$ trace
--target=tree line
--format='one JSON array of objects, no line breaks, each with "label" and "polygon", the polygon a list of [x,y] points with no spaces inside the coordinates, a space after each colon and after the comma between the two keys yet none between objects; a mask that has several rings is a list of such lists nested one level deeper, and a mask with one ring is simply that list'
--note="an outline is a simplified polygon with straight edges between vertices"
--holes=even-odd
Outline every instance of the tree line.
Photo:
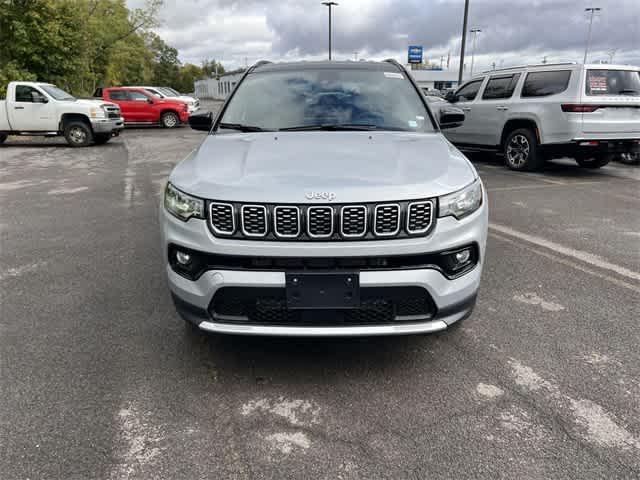
[{"label": "tree line", "polygon": [[181,92],[192,92],[194,80],[215,73],[224,73],[224,68],[217,61],[205,59],[200,66],[179,61],[177,50],[169,45],[152,30],[159,25],[158,14],[164,0],[148,0],[142,8],[128,9],[125,0],[0,0],[0,99],[4,96],[6,83],[15,80],[52,82],[78,96],[90,95],[97,86],[132,85],[149,85],[170,86]]}]

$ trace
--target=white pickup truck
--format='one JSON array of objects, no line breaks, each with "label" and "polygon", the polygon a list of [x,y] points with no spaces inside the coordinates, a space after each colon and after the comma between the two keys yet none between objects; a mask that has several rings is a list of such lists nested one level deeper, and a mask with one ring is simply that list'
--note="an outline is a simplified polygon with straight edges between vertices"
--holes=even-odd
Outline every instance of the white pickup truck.
[{"label": "white pickup truck", "polygon": [[0,144],[4,142],[8,135],[43,135],[48,136],[63,135],[71,147],[86,147],[92,143],[104,144],[113,136],[117,136],[124,127],[124,122],[119,107],[115,104],[97,100],[77,99],[68,93],[51,84],[35,82],[10,82],[7,87],[6,100],[0,100]]}]

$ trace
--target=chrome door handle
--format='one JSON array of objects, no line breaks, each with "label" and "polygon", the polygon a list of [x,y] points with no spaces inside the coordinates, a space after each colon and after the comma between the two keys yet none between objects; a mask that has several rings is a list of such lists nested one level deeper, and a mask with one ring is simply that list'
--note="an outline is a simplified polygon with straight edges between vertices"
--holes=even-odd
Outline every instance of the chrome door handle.
[{"label": "chrome door handle", "polygon": [[496,109],[500,111],[507,111],[508,109],[508,107],[504,106],[497,106]]},{"label": "chrome door handle", "polygon": [[25,108],[21,106],[17,106],[13,108],[16,110],[21,110]]},{"label": "chrome door handle", "polygon": [[462,107],[462,110],[467,112],[472,110],[471,109],[470,107],[469,107]]}]

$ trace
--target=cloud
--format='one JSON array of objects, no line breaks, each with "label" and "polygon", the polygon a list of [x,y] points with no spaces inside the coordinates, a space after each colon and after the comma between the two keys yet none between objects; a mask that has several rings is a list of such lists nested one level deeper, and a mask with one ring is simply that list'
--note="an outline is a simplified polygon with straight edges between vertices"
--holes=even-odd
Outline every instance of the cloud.
[{"label": "cloud", "polygon": [[[181,60],[198,63],[204,58],[221,59],[226,66],[234,67],[266,58],[273,60],[325,58],[327,53],[327,8],[316,0],[166,0],[161,12],[162,25],[157,31],[168,43],[179,49]],[[334,10],[334,58],[353,58],[355,51],[362,58],[380,59],[393,56],[404,62],[407,44],[423,44],[427,58],[435,61],[451,53],[452,65],[456,65],[462,26],[463,0],[341,0]],[[472,0],[469,14],[469,27],[482,29],[475,48],[476,63],[481,69],[493,63],[507,65],[541,61],[546,56],[548,61],[581,61],[584,50],[588,21],[584,8],[592,3],[587,0]],[[640,64],[640,2],[636,0],[601,0],[596,3],[603,9],[594,19],[592,38],[591,60],[607,60],[610,49],[615,49],[616,62]],[[144,0],[128,0],[129,6],[139,7]],[[472,52],[471,38],[466,52]]]}]

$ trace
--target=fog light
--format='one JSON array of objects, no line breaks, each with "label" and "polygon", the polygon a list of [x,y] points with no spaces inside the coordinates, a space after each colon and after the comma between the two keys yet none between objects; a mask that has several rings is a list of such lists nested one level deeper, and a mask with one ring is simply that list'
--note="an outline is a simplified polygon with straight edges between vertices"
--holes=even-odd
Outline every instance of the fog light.
[{"label": "fog light", "polygon": [[471,253],[470,249],[466,249],[459,252],[455,253],[455,260],[458,265],[463,265],[467,263],[470,259],[471,257]]},{"label": "fog light", "polygon": [[185,266],[190,264],[192,259],[190,254],[184,252],[177,250],[179,251],[176,251],[175,257],[178,263],[181,265]]}]

